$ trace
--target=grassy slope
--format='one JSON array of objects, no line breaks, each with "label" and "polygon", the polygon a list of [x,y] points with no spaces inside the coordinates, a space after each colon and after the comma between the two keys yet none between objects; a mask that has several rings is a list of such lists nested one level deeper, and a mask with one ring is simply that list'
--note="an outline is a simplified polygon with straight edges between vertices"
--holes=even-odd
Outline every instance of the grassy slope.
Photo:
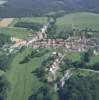
[{"label": "grassy slope", "polygon": [[20,65],[19,62],[23,59],[25,55],[29,54],[30,51],[32,51],[28,49],[26,50],[22,53],[19,53],[15,58],[12,63],[11,68],[6,74],[6,75],[8,79],[11,84],[11,90],[8,95],[8,99],[6,100],[28,100],[28,97],[31,95],[32,89],[38,88],[41,84],[42,85],[37,79],[31,72],[36,69],[36,68],[40,66],[41,62],[46,58],[48,57],[48,54],[44,55],[44,56],[39,58],[35,58],[28,63],[26,64]]},{"label": "grassy slope", "polygon": [[16,37],[22,38],[26,38],[28,35],[28,34],[30,31],[26,29],[22,28],[3,28],[1,29],[0,30],[0,35],[1,33],[5,34]]},{"label": "grassy slope", "polygon": [[22,18],[19,20],[26,22],[34,22],[42,24],[46,24],[47,22],[47,17],[30,17],[32,18],[28,17],[26,18]]},{"label": "grassy slope", "polygon": [[12,25],[13,25],[18,22],[34,22],[42,24],[46,24],[47,22],[47,17],[24,17],[22,18],[17,18],[13,21]]},{"label": "grassy slope", "polygon": [[99,14],[88,13],[82,12],[84,13],[77,12],[79,13],[74,13],[65,15],[65,16],[58,19],[57,22],[58,28],[61,30],[70,30],[74,27],[80,29],[86,28],[87,27],[92,28],[98,30],[99,30]]}]

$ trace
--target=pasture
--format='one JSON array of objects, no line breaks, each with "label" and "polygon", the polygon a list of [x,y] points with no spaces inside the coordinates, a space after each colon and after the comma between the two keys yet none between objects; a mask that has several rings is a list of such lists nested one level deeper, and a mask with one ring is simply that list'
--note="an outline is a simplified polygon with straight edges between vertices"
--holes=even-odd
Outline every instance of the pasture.
[{"label": "pasture", "polygon": [[[10,28],[1,28],[0,30],[0,34],[3,34],[1,33],[5,34],[16,37],[21,38],[27,38],[28,37],[28,33],[30,33],[30,30],[28,30],[24,28],[16,28],[12,27]],[[35,32],[34,31],[34,33],[35,33]]]},{"label": "pasture", "polygon": [[99,14],[90,13],[82,12],[76,12],[78,13],[74,13],[68,14],[62,17],[57,19],[57,23],[56,23],[58,27],[58,29],[62,31],[62,30],[67,31],[71,31],[73,28],[81,30],[87,28],[85,27],[90,28],[91,28],[95,30],[98,30],[99,32]]},{"label": "pasture", "polygon": [[29,22],[27,23],[32,22],[40,24],[44,24],[42,25],[46,24],[48,20],[47,21],[47,17],[23,17],[21,18],[17,18],[13,21],[12,25],[13,25],[19,22]]},{"label": "pasture", "polygon": [[32,71],[39,67],[40,67],[42,61],[47,58],[49,54],[45,54],[44,56],[37,58],[31,59],[31,61],[27,63],[23,64],[19,64],[19,63],[26,55],[30,54],[31,49],[25,49],[23,52],[18,54],[13,60],[12,65],[11,63],[11,68],[6,74],[6,76],[11,85],[11,90],[8,94],[8,96],[7,100],[28,100],[28,97],[32,94],[32,90],[34,90],[38,88],[42,85],[42,83],[38,81],[38,79],[33,75]]}]

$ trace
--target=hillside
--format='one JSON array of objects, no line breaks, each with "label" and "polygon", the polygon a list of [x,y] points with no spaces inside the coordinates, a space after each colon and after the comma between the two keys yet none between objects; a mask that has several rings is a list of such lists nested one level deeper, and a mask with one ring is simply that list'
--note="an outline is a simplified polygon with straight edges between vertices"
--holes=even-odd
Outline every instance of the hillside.
[{"label": "hillside", "polygon": [[63,10],[67,12],[82,11],[87,11],[98,12],[99,8],[99,1],[97,0],[92,1],[94,0],[28,0],[30,1],[24,0],[8,0],[8,2],[4,3],[6,4],[0,5],[0,13],[1,11],[0,17],[10,17],[15,16],[13,17],[29,16],[35,15],[38,16],[43,15],[49,12]]}]

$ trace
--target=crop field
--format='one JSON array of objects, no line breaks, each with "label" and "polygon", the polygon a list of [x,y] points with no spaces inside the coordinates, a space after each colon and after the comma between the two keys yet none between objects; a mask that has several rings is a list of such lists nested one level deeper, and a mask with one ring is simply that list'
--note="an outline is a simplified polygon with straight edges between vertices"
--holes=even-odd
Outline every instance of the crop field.
[{"label": "crop field", "polygon": [[0,27],[2,28],[3,26],[3,28],[7,27],[13,22],[14,18],[5,18],[1,20],[0,23]]},{"label": "crop field", "polygon": [[58,27],[59,31],[60,30],[68,31],[67,30],[69,31],[73,28],[82,30],[83,29],[87,27],[87,28],[91,28],[95,30],[98,30],[99,32],[99,14],[89,13],[82,12],[84,13],[79,12],[77,13],[68,14],[63,17],[57,19],[57,23],[56,23]]}]

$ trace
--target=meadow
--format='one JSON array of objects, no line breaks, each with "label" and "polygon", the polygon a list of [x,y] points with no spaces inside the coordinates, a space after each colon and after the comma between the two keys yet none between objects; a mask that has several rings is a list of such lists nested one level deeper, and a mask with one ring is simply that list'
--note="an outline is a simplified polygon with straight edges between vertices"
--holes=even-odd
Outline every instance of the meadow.
[{"label": "meadow", "polygon": [[32,22],[43,24],[46,24],[47,22],[47,17],[24,17],[20,18],[17,18],[13,21],[12,26],[16,23],[21,22],[29,22],[27,23]]},{"label": "meadow", "polygon": [[31,31],[24,28],[17,28],[13,27],[9,28],[10,27],[6,28],[1,28],[0,30],[0,34],[4,34],[9,35],[14,37],[23,38],[23,39],[27,38],[29,32],[30,34]]},{"label": "meadow", "polygon": [[39,82],[37,78],[33,75],[32,71],[39,67],[40,67],[41,63],[45,58],[46,60],[49,54],[45,54],[44,56],[38,58],[30,59],[32,60],[28,63],[23,64],[19,64],[19,63],[26,55],[30,54],[31,50],[32,49],[25,49],[22,53],[18,53],[18,55],[14,58],[12,64],[11,63],[11,68],[8,72],[7,70],[6,76],[11,85],[11,90],[8,94],[8,96],[7,100],[28,100],[28,97],[32,94],[32,90],[35,90],[39,88],[42,84],[43,83]]},{"label": "meadow", "polygon": [[81,30],[87,28],[85,27],[90,28],[91,28],[95,30],[98,30],[99,32],[99,14],[90,13],[84,12],[76,12],[78,13],[74,13],[68,14],[62,17],[57,19],[57,23],[55,24],[59,27],[57,28],[62,31],[62,30],[67,31],[67,30],[70,31],[74,28],[77,29]]}]

